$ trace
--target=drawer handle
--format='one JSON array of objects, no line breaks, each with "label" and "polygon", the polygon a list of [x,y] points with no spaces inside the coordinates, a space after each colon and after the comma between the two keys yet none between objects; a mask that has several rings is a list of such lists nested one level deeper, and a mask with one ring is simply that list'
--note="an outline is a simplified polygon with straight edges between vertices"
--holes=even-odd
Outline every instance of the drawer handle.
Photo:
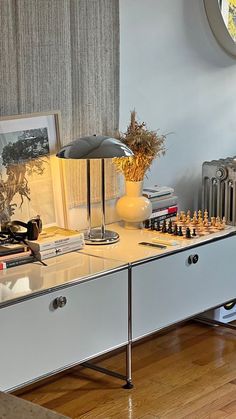
[{"label": "drawer handle", "polygon": [[60,296],[56,298],[53,301],[53,305],[54,309],[61,308],[62,308],[66,305],[67,301],[67,298],[63,296]]},{"label": "drawer handle", "polygon": [[188,258],[188,263],[191,264],[196,264],[198,262],[199,258],[198,254],[194,254],[196,255],[190,255]]}]

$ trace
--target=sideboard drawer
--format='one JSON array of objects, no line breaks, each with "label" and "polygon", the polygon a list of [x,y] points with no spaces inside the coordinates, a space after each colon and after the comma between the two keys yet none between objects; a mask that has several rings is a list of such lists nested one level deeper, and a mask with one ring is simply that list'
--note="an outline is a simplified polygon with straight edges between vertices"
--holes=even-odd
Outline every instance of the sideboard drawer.
[{"label": "sideboard drawer", "polygon": [[[236,237],[227,238],[175,254],[139,265],[133,268],[132,280],[132,321],[133,340],[141,337],[167,326],[218,305],[236,297]],[[193,259],[196,254],[198,256]]]},{"label": "sideboard drawer", "polygon": [[127,270],[124,270],[99,278],[63,289],[57,292],[53,292],[7,307],[0,309],[0,390],[8,390],[24,384],[42,376],[100,354],[127,343],[128,337],[128,312],[127,308],[128,294]]}]

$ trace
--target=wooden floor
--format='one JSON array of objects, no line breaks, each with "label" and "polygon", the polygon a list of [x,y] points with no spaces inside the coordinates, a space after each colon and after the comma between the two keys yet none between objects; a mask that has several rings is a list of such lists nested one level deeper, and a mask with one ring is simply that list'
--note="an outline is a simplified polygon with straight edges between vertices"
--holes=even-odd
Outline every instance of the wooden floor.
[{"label": "wooden floor", "polygon": [[[210,327],[191,322],[166,333],[153,336],[148,340],[144,340],[133,348],[133,379],[135,387],[131,390],[122,389],[122,381],[78,366],[63,375],[54,377],[50,382],[43,382],[36,388],[28,390],[18,396],[73,418],[103,418],[140,419],[167,418],[172,419],[189,418],[193,419],[202,418],[236,418],[236,332],[220,327]],[[102,365],[123,373],[124,353],[119,353],[102,361]]]}]

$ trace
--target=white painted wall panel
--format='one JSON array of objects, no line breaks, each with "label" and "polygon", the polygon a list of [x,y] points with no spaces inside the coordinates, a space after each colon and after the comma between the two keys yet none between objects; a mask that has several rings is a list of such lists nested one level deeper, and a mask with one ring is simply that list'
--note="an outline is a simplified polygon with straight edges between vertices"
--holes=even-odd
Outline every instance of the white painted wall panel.
[{"label": "white painted wall panel", "polygon": [[121,66],[121,108],[120,128],[124,131],[128,123],[130,110],[135,107],[140,119],[146,121],[150,129],[159,129],[163,133],[173,132],[168,136],[166,156],[156,160],[146,182],[146,186],[155,183],[173,186],[180,199],[180,209],[195,209],[199,206],[201,182],[201,170],[203,161],[236,155],[236,102],[235,97],[236,75],[236,61],[220,48],[209,27],[202,0],[120,0]]}]

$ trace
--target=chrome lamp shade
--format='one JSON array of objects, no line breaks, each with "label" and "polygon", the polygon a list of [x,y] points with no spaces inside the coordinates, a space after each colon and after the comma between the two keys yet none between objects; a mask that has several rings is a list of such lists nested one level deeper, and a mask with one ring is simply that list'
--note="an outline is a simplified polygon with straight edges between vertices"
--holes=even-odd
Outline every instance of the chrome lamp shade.
[{"label": "chrome lamp shade", "polygon": [[[118,157],[128,157],[133,156],[133,152],[123,143],[120,140],[106,136],[98,136],[94,135],[80,138],[75,140],[61,148],[61,150],[57,153],[57,157],[68,159],[86,159],[87,173],[87,208],[88,230],[85,236],[85,244],[109,244],[119,241],[119,234],[110,230],[106,230],[105,225],[105,164],[104,159]],[[102,207],[101,228],[91,229],[91,191],[90,168],[90,159],[101,159],[101,203]]]}]

